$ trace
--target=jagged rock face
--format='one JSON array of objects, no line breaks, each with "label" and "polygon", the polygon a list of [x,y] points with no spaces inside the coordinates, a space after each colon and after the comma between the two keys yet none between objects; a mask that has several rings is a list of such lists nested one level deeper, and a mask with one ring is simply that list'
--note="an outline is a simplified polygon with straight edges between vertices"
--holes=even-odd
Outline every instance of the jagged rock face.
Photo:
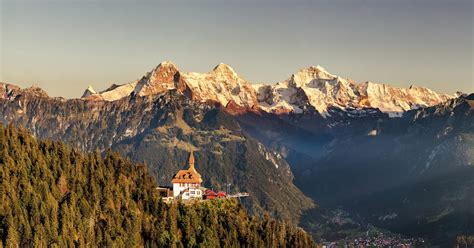
[{"label": "jagged rock face", "polygon": [[176,90],[190,96],[197,101],[218,103],[223,106],[232,106],[230,113],[239,114],[261,110],[276,114],[298,114],[311,112],[315,110],[325,118],[331,116],[331,109],[358,111],[364,112],[368,109],[377,109],[394,117],[399,116],[405,111],[422,107],[433,106],[456,96],[438,94],[428,89],[420,87],[398,88],[387,85],[369,82],[358,84],[332,74],[320,66],[306,68],[299,71],[286,80],[275,84],[252,84],[241,77],[229,66],[221,63],[208,73],[184,72],[180,71],[173,63],[165,61],[137,81],[111,88],[97,94],[87,94],[86,98],[113,101],[126,97],[132,94],[143,96],[155,94],[161,94],[169,90]]},{"label": "jagged rock face", "polygon": [[[301,167],[293,167],[297,184],[303,191],[325,205],[341,205],[359,214],[371,223],[399,232],[411,235],[420,235],[446,246],[456,233],[471,233],[474,229],[474,212],[472,208],[474,191],[474,110],[468,101],[473,95],[450,100],[436,106],[409,111],[400,118],[385,118],[364,122],[365,129],[333,135],[331,140],[322,148],[321,156]],[[290,163],[294,163],[298,159],[286,158]],[[356,127],[356,121],[348,127]]]},{"label": "jagged rock face", "polygon": [[0,84],[0,99],[5,99],[12,100],[14,99],[18,96],[24,94],[22,95],[27,95],[31,97],[34,97],[47,98],[49,97],[47,93],[43,90],[40,88],[36,86],[32,86],[28,88],[22,89],[19,87],[11,84],[1,83]]},{"label": "jagged rock face", "polygon": [[301,114],[274,115],[268,114],[248,114],[237,117],[244,129],[267,146],[283,155],[292,167],[296,185],[323,206],[342,206],[373,224],[387,228],[393,231],[416,236],[420,235],[442,246],[447,246],[455,233],[473,233],[474,213],[472,209],[474,190],[474,94],[445,101],[435,106],[406,111],[400,118],[390,118],[381,112],[363,113],[357,110],[353,111],[330,109],[330,117],[322,118],[313,115]]},{"label": "jagged rock face", "polygon": [[[351,131],[345,132],[334,131],[325,149],[327,153],[313,164],[311,170],[315,169],[314,173],[317,174],[320,167],[327,166],[327,169],[334,169],[347,166],[347,170],[358,169],[358,165],[364,167],[370,165],[388,167],[387,170],[396,170],[399,175],[387,173],[387,178],[380,181],[387,187],[392,183],[397,184],[406,179],[413,179],[417,180],[419,176],[436,173],[442,173],[454,167],[470,166],[474,164],[474,146],[466,145],[474,132],[474,112],[465,97],[460,97],[436,106],[406,112],[403,117],[395,119],[385,118],[365,119],[360,123],[355,119],[351,119]],[[364,192],[363,186],[358,188],[347,188],[347,195],[354,196],[355,192],[348,192],[352,190]],[[452,160],[438,159],[438,156],[453,156]],[[368,189],[379,191],[382,187],[371,185]],[[353,160],[347,160],[346,154],[352,154]],[[430,166],[439,160],[438,166]],[[374,181],[367,181],[361,184],[370,184]],[[345,127],[337,127],[334,129],[348,129]],[[335,198],[336,194],[326,195]]]},{"label": "jagged rock face", "polygon": [[177,68],[173,63],[167,61],[161,63],[153,70],[141,79],[137,83],[133,91],[133,95],[144,96],[159,94],[172,90],[178,89],[180,92],[184,92],[185,87],[180,79],[179,72]]},{"label": "jagged rock face", "polygon": [[116,101],[94,101],[78,99],[66,100],[58,98],[38,97],[30,95],[18,89],[11,89],[15,90],[11,98],[0,98],[1,113],[0,122],[25,126],[36,136],[43,139],[50,138],[90,151],[97,148],[103,151],[110,147],[135,161],[146,163],[160,184],[168,185],[174,173],[185,167],[188,151],[192,148],[195,152],[197,169],[203,177],[205,186],[218,190],[225,189],[225,183],[231,183],[234,191],[250,192],[250,197],[242,201],[252,213],[270,212],[274,216],[290,221],[296,222],[303,211],[313,206],[312,201],[301,193],[293,184],[293,176],[289,166],[280,154],[271,151],[244,132],[233,117],[212,105],[197,102],[175,90],[168,91],[160,95],[126,97]]},{"label": "jagged rock face", "polygon": [[9,84],[2,83],[0,84],[1,86],[1,98],[4,99],[14,99],[19,92],[21,92],[21,88],[17,86]]},{"label": "jagged rock face", "polygon": [[184,80],[193,93],[193,98],[200,100],[212,100],[218,102],[223,106],[227,106],[231,101],[238,106],[249,109],[258,105],[255,92],[248,81],[245,80],[238,76],[232,68],[227,65],[221,63],[214,68],[211,72],[202,74],[200,73],[183,73]]},{"label": "jagged rock face", "polygon": [[91,96],[97,94],[97,93],[92,86],[89,85],[87,89],[84,92],[81,98],[86,98]]},{"label": "jagged rock face", "polygon": [[101,98],[108,101],[115,101],[132,95],[144,96],[162,94],[170,90],[175,90],[199,102],[214,102],[226,107],[231,102],[230,106],[235,107],[231,112],[236,114],[235,108],[242,109],[238,111],[239,113],[244,110],[248,110],[252,111],[257,105],[256,94],[249,82],[238,76],[232,68],[224,64],[220,64],[214,68],[211,72],[205,73],[192,73],[180,72],[176,66],[170,62],[163,62],[153,70],[137,81],[111,88],[97,94]]},{"label": "jagged rock face", "polygon": [[376,108],[394,117],[399,115],[408,110],[435,105],[454,97],[456,95],[451,96],[442,94],[438,94],[428,89],[420,87],[411,87],[407,89],[394,87],[384,84],[377,84],[369,82],[358,84],[331,74],[322,67],[318,66],[304,69],[292,75],[289,79],[271,86],[267,85],[253,85],[257,92],[257,98],[262,109],[268,112],[279,113],[302,113],[307,109],[307,105],[314,107],[322,116],[327,117],[331,115],[329,109],[336,108],[343,110],[350,108],[363,111],[368,108]]}]

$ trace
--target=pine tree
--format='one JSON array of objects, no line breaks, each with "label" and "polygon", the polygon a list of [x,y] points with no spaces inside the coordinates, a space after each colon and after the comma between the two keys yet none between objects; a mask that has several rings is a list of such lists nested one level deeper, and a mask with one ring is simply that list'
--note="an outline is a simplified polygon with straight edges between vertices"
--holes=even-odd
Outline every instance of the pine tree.
[{"label": "pine tree", "polygon": [[135,165],[109,149],[103,159],[99,150],[89,154],[82,154],[62,143],[49,140],[38,142],[24,129],[17,130],[11,125],[5,128],[0,125],[0,247],[21,247],[26,246],[43,247],[50,246],[54,247],[77,246],[83,247],[104,246],[133,247],[137,246],[156,247],[251,247],[273,246],[312,247],[313,243],[310,237],[303,231],[275,221],[267,216],[263,219],[248,216],[237,200],[217,200],[194,204],[172,203],[164,203],[155,190],[156,186],[145,165]]}]

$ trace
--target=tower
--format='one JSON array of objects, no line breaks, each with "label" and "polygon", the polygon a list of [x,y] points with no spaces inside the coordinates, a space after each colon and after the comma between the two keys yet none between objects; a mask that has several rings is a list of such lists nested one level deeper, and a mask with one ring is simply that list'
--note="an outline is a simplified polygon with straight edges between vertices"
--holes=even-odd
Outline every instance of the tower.
[{"label": "tower", "polygon": [[196,174],[197,172],[195,168],[195,160],[193,150],[191,149],[188,161],[189,169],[190,170],[194,171]]},{"label": "tower", "polygon": [[202,181],[201,175],[197,171],[195,167],[195,160],[193,150],[191,150],[189,155],[188,162],[188,168],[183,170],[179,170],[174,176],[172,180],[173,188],[173,197],[178,197],[179,196],[184,199],[195,198],[202,198],[202,192],[200,188]]}]

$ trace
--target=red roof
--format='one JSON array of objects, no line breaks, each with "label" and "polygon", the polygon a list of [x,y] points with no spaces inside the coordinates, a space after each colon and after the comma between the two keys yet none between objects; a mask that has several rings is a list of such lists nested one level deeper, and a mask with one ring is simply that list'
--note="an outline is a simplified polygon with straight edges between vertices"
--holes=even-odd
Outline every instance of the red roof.
[{"label": "red roof", "polygon": [[207,189],[204,194],[206,196],[217,196],[217,194],[213,191],[209,189]]},{"label": "red roof", "polygon": [[202,180],[201,176],[196,170],[194,165],[195,161],[193,153],[193,151],[191,151],[188,164],[189,164],[189,168],[186,170],[179,170],[177,174],[175,174],[172,180],[172,183],[202,183],[203,180]]}]

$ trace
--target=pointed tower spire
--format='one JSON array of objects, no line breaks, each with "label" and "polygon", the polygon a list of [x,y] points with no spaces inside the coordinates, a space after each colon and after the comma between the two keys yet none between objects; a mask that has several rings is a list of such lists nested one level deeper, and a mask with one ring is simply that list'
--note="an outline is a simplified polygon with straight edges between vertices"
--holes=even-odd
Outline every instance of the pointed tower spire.
[{"label": "pointed tower spire", "polygon": [[195,161],[193,153],[193,150],[191,149],[188,162],[189,165],[189,169],[195,171],[195,166],[194,168]]}]

